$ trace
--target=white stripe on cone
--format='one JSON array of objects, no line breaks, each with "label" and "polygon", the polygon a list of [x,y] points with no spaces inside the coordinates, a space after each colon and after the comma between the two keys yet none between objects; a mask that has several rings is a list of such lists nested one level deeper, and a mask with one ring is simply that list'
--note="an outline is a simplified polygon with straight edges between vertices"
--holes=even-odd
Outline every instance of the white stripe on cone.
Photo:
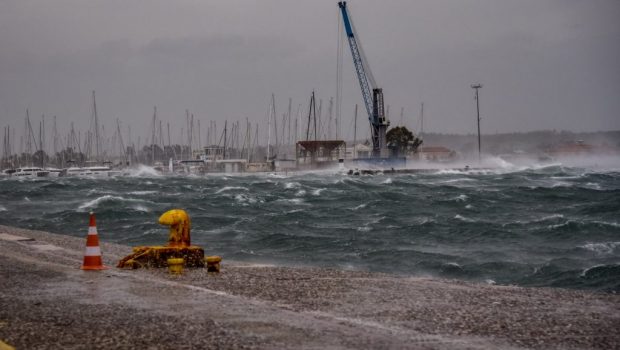
[{"label": "white stripe on cone", "polygon": [[101,256],[101,251],[99,246],[95,246],[97,247],[86,247],[85,254],[85,256]]},{"label": "white stripe on cone", "polygon": [[97,230],[96,226],[89,226],[88,233],[88,235],[97,235]]}]

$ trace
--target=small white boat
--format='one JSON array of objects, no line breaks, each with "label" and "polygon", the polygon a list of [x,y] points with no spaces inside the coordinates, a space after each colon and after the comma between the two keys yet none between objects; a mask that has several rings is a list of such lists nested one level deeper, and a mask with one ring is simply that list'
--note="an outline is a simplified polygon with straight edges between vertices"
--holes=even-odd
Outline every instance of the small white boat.
[{"label": "small white boat", "polygon": [[47,171],[41,168],[37,168],[34,167],[30,168],[17,168],[15,172],[11,175],[15,177],[30,178],[46,177],[49,175],[49,171]]},{"label": "small white boat", "polygon": [[17,171],[14,169],[4,169],[0,174],[0,178],[3,178],[13,176],[11,175]]},{"label": "small white boat", "polygon": [[44,171],[48,171],[49,173],[48,177],[59,177],[64,176],[65,172],[65,170],[64,169],[52,168],[44,168]]},{"label": "small white boat", "polygon": [[65,177],[66,176],[96,177],[99,178],[107,177],[111,177],[121,175],[121,172],[113,169],[107,166],[90,166],[88,167],[71,167],[66,169]]}]

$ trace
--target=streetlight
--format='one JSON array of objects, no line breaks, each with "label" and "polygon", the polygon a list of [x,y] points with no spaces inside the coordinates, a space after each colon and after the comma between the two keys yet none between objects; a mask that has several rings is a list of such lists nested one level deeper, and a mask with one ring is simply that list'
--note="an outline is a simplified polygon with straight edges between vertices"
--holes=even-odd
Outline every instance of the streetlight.
[{"label": "streetlight", "polygon": [[477,111],[477,121],[478,141],[479,161],[481,160],[481,148],[480,127],[480,123],[479,102],[479,89],[482,88],[482,84],[478,83],[473,83],[475,84],[471,84],[471,88],[475,89],[475,96]]}]

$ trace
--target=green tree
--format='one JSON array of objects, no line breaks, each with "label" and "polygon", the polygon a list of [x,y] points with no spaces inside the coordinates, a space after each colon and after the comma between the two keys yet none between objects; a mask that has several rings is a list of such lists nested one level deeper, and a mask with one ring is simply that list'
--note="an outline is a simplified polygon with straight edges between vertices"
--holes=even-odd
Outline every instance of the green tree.
[{"label": "green tree", "polygon": [[394,152],[396,156],[401,154],[405,155],[409,153],[415,153],[423,141],[420,139],[414,136],[414,134],[405,127],[401,126],[402,127],[395,127],[389,130],[386,135],[386,140],[388,145]]}]

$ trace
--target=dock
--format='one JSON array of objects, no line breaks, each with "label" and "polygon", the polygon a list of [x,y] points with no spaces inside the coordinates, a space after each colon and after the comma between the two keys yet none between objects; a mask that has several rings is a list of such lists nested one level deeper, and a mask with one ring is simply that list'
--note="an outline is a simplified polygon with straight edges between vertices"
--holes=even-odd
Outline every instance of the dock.
[{"label": "dock", "polygon": [[186,269],[182,276],[169,275],[165,269],[120,270],[114,267],[120,258],[131,252],[131,247],[106,242],[104,233],[100,233],[104,264],[111,268],[103,271],[80,271],[84,250],[84,239],[45,232],[0,226],[0,345],[23,349],[69,348],[74,349],[171,349],[526,349],[563,349],[570,348],[607,349],[620,348],[620,296],[615,294],[550,288],[531,288],[492,285],[427,277],[409,277],[359,271],[316,268],[255,265],[228,261],[224,255],[221,273],[209,273],[204,269]]}]

